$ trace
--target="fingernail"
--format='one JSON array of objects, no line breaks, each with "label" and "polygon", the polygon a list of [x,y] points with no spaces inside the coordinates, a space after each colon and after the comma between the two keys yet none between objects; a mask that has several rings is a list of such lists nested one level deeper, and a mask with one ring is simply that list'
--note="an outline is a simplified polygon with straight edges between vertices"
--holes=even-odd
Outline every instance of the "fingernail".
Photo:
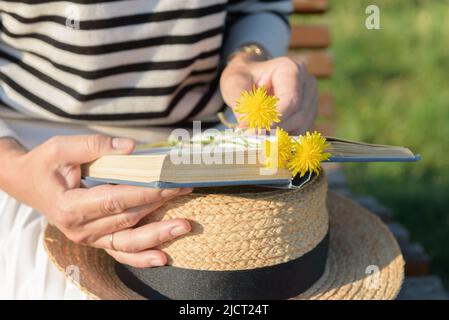
[{"label": "fingernail", "polygon": [[132,139],[122,138],[113,138],[112,141],[112,147],[115,149],[128,149],[134,146],[134,142]]},{"label": "fingernail", "polygon": [[193,189],[194,188],[182,188],[180,192],[179,191],[179,195],[186,195],[192,193]]},{"label": "fingernail", "polygon": [[170,234],[174,237],[176,237],[184,234],[188,232],[189,230],[184,226],[175,226],[170,230]]},{"label": "fingernail", "polygon": [[179,193],[180,189],[179,188],[176,188],[172,189],[165,189],[161,191],[161,196],[164,197],[168,197],[173,196]]},{"label": "fingernail", "polygon": [[163,266],[164,264],[164,263],[161,259],[155,258],[157,259],[152,258],[154,259],[150,259],[149,262],[151,266]]}]

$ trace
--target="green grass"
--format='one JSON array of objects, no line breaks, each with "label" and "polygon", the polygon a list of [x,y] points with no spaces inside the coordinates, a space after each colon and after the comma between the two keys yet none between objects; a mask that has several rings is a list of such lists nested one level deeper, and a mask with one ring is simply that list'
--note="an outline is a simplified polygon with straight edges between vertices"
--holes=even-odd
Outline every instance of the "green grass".
[{"label": "green grass", "polygon": [[[332,1],[331,11],[322,18],[331,26],[333,41],[331,49],[335,57],[336,72],[331,79],[321,83],[322,89],[332,92],[336,102],[337,112],[337,136],[377,143],[403,145],[422,155],[422,160],[414,164],[357,164],[345,165],[345,170],[353,193],[372,195],[395,210],[395,218],[410,230],[412,239],[423,244],[432,259],[432,272],[439,274],[449,287],[449,193],[449,0],[420,1],[416,0]],[[370,3],[380,6],[381,30],[366,30],[365,25],[365,9]]]}]

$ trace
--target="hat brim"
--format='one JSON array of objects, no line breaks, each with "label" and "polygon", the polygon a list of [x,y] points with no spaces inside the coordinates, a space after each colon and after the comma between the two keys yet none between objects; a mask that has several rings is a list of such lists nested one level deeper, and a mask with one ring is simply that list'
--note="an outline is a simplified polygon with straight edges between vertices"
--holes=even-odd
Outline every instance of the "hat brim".
[{"label": "hat brim", "polygon": [[[394,299],[400,290],[404,275],[404,262],[398,244],[389,230],[378,217],[351,201],[333,192],[328,192],[327,203],[329,213],[330,233],[329,253],[324,274],[314,285],[305,292],[290,299],[317,299],[321,300],[350,299]],[[79,268],[79,281],[77,285],[93,299],[145,299],[124,285],[115,273],[114,260],[103,250],[76,244],[66,238],[56,227],[48,225],[45,231],[45,247],[50,258],[56,266],[70,278],[66,270],[71,270],[70,266],[75,266]]]}]

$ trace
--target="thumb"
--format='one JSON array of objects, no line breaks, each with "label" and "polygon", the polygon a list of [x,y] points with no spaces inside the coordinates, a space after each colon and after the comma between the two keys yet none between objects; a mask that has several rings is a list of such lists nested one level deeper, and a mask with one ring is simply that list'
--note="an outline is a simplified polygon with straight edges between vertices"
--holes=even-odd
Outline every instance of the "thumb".
[{"label": "thumb", "polygon": [[117,138],[104,135],[81,135],[77,136],[69,136],[59,137],[52,139],[53,147],[57,152],[58,158],[68,164],[81,164],[90,162],[99,158],[105,155],[124,155],[132,153],[135,147],[135,143],[134,140],[126,138]]},{"label": "thumb", "polygon": [[250,90],[254,84],[254,80],[251,74],[247,72],[240,70],[236,71],[234,67],[233,69],[224,71],[222,76],[220,80],[220,87],[223,98],[227,105],[234,108],[238,99],[241,95],[244,90]]},{"label": "thumb", "polygon": [[251,90],[254,84],[254,81],[251,75],[241,72],[234,72],[231,74],[226,76],[221,79],[221,92],[224,100],[227,105],[230,106],[234,113],[238,122],[236,127],[246,127],[246,125],[241,119],[241,115],[235,112],[236,102],[240,97],[243,91],[247,91]]}]

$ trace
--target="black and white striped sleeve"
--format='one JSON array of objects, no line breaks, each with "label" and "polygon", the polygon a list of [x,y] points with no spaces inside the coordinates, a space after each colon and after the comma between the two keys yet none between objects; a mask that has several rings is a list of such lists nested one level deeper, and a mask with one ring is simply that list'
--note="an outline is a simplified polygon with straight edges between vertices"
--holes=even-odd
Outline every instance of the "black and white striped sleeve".
[{"label": "black and white striped sleeve", "polygon": [[248,44],[257,44],[265,49],[273,56],[280,56],[285,54],[288,48],[290,36],[290,29],[288,21],[288,16],[292,10],[291,0],[230,0],[228,3],[228,12],[224,47],[223,54],[225,58],[241,46]]}]

